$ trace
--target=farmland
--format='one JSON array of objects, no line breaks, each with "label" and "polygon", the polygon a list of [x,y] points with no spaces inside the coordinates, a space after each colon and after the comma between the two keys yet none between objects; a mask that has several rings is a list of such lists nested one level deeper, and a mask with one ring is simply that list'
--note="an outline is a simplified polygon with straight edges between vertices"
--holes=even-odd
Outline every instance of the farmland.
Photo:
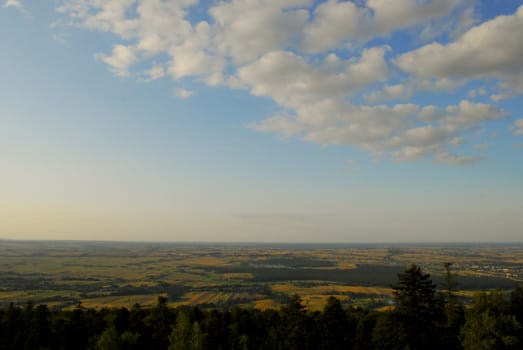
[{"label": "farmland", "polygon": [[507,290],[523,280],[523,245],[510,244],[482,245],[460,244],[448,245],[322,244],[224,244],[97,242],[57,241],[6,241],[0,241],[0,306],[30,302],[43,303],[56,308],[70,308],[79,306],[100,308],[139,305],[146,306],[154,305],[158,296],[167,296],[170,305],[197,305],[203,308],[229,308],[237,305],[261,308],[277,307],[295,293],[300,294],[311,310],[321,309],[326,299],[333,294],[345,304],[377,308],[389,306],[392,294],[391,285],[395,283],[397,274],[414,262],[431,274],[434,282],[439,286],[443,284],[444,262],[452,262],[462,297],[467,301],[476,291],[498,289]]}]

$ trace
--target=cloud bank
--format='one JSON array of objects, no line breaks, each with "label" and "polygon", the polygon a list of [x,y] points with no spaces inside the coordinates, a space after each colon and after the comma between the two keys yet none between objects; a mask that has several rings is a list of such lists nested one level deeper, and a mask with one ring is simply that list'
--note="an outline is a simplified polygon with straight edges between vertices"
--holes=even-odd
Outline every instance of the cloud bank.
[{"label": "cloud bank", "polygon": [[[237,0],[199,3],[195,0],[65,0],[56,8],[64,24],[95,31],[110,33],[117,39],[109,52],[94,52],[95,59],[106,64],[113,74],[120,77],[134,76],[152,80],[168,77],[177,80],[190,78],[209,85],[248,90],[252,95],[268,97],[282,107],[279,112],[262,120],[251,121],[247,126],[256,131],[273,133],[323,145],[343,145],[365,150],[374,157],[406,162],[427,158],[443,164],[454,165],[470,164],[480,159],[477,153],[489,147],[471,147],[472,155],[462,145],[487,123],[508,118],[509,114],[497,105],[499,101],[523,94],[523,41],[518,33],[523,33],[523,5],[513,13],[477,23],[473,1],[445,0],[431,1],[407,0],[327,1],[316,4],[309,0]],[[174,93],[181,98],[189,98],[194,91],[179,89]],[[435,102],[428,103],[416,96],[432,93]],[[455,90],[467,86],[473,87],[468,93],[454,95]],[[515,135],[523,134],[520,120],[513,125]],[[453,102],[437,97],[452,92]],[[17,6],[18,1],[8,0],[3,6]],[[395,40],[395,35],[403,35],[403,40]],[[488,88],[475,88],[480,82]],[[475,144],[487,144],[479,138]]]}]

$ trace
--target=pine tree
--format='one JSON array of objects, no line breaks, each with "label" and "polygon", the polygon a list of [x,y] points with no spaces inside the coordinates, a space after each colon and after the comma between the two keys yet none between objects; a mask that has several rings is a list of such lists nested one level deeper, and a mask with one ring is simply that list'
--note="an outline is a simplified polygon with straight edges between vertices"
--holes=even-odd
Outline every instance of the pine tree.
[{"label": "pine tree", "polygon": [[292,349],[301,350],[305,349],[306,337],[306,316],[307,312],[306,307],[302,302],[302,299],[295,293],[288,302],[281,308],[281,318],[283,329],[285,333],[285,337],[283,343],[283,348],[291,350]]},{"label": "pine tree", "polygon": [[322,338],[321,349],[346,349],[350,348],[350,343],[354,334],[355,324],[350,324],[347,313],[342,306],[340,300],[332,296],[327,299],[327,303],[324,308],[323,312],[320,317],[320,322],[319,326],[322,331],[321,338]]},{"label": "pine tree", "polygon": [[461,349],[460,338],[459,339],[460,330],[464,323],[464,307],[456,293],[458,289],[458,284],[455,280],[454,274],[451,268],[453,264],[449,262],[444,263],[445,275],[442,291],[440,294],[444,308],[444,312],[446,317],[446,321],[444,325],[444,336],[445,348],[448,350],[457,349]]},{"label": "pine tree", "polygon": [[429,274],[423,273],[419,266],[412,264],[406,269],[404,273],[398,274],[398,283],[393,286],[396,304],[393,317],[398,320],[398,325],[405,334],[405,346],[408,346],[411,350],[418,349],[437,349],[441,347],[440,326],[444,319],[444,315],[442,309],[435,296],[435,285],[432,281]]}]

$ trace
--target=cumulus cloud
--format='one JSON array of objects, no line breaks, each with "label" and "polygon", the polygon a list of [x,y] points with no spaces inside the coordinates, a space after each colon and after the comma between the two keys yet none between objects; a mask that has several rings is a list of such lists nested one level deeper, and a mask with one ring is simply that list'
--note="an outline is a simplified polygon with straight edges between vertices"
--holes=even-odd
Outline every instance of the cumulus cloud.
[{"label": "cumulus cloud", "polygon": [[414,94],[419,92],[452,91],[464,83],[462,80],[445,78],[430,78],[426,79],[410,79],[404,82],[395,84],[386,84],[377,89],[370,92],[364,97],[370,103],[382,102],[392,100],[406,100],[411,99]]},{"label": "cumulus cloud", "polygon": [[310,4],[310,0],[282,0],[278,1],[268,0],[234,0],[229,2],[222,2],[213,7],[209,11],[216,23],[216,31],[217,47],[220,52],[231,57],[236,64],[242,64],[253,60],[267,52],[282,48],[302,30],[308,18],[308,11],[302,7]]},{"label": "cumulus cloud", "polygon": [[144,71],[145,75],[146,75],[148,80],[154,80],[159,79],[165,76],[166,73],[164,68],[162,64],[156,64],[148,70]]},{"label": "cumulus cloud", "polygon": [[441,120],[441,124],[445,127],[452,130],[461,130],[470,128],[476,126],[485,121],[501,119],[507,117],[507,113],[498,107],[488,104],[471,102],[467,100],[462,100],[458,106],[449,106],[445,109],[451,114]]},{"label": "cumulus cloud", "polygon": [[319,67],[311,65],[302,57],[286,51],[278,51],[270,52],[251,64],[241,67],[238,71],[238,78],[241,83],[250,88],[254,95],[271,97],[276,101],[286,107],[297,107],[303,102],[346,95],[376,81],[385,80],[388,73],[388,68],[384,56],[386,48],[380,47],[364,50],[359,58],[340,62],[340,70],[332,73],[326,72]]},{"label": "cumulus cloud", "polygon": [[[349,1],[329,0],[318,3],[311,0],[235,0],[200,3],[196,0],[63,0],[57,10],[68,25],[110,33],[118,38],[110,52],[98,52],[93,57],[107,65],[116,76],[136,76],[147,82],[167,76],[175,80],[185,79],[246,90],[253,95],[270,98],[281,107],[273,116],[247,124],[252,129],[325,145],[345,145],[365,150],[374,156],[403,161],[431,158],[440,163],[454,165],[473,163],[480,158],[459,155],[469,132],[480,130],[487,122],[508,118],[508,113],[494,103],[523,92],[523,41],[515,34],[523,31],[523,5],[514,13],[477,24],[477,17],[468,1],[448,0],[383,0]],[[452,96],[453,102],[428,104],[418,103],[415,97],[421,93],[453,92],[465,86],[469,96]],[[406,34],[436,40],[426,46],[416,41],[400,48],[385,44],[390,33],[407,28]],[[193,91],[178,89],[173,92],[180,98],[189,98]],[[489,94],[491,103],[478,103],[469,100]],[[484,79],[483,85],[466,86],[473,79]],[[515,123],[514,133],[519,134],[522,126]],[[191,12],[197,5],[202,17]],[[449,34],[451,39],[441,40],[443,32]]]},{"label": "cumulus cloud", "polygon": [[521,6],[514,15],[500,16],[471,28],[455,41],[446,45],[435,42],[399,56],[395,62],[401,69],[418,77],[490,77],[509,78],[515,75],[523,75],[523,64],[521,58],[523,54],[523,41],[520,36],[514,34],[523,32],[523,6]]},{"label": "cumulus cloud", "polygon": [[435,162],[436,161],[443,164],[450,165],[461,165],[472,164],[477,162],[481,159],[480,157],[470,156],[463,156],[452,154],[445,152],[441,153],[438,153],[435,158]]},{"label": "cumulus cloud", "polygon": [[98,53],[94,55],[95,59],[102,61],[108,65],[113,73],[118,76],[123,77],[129,75],[129,67],[133,64],[137,62],[137,58],[134,49],[128,46],[120,45],[113,46],[112,55],[106,55],[102,53]]},{"label": "cumulus cloud", "polygon": [[20,0],[6,0],[3,5],[4,8],[8,8],[11,7],[19,9],[22,9],[23,7],[22,1]]},{"label": "cumulus cloud", "polygon": [[321,4],[314,10],[313,19],[304,30],[303,48],[308,52],[320,52],[335,48],[345,41],[355,40],[364,41],[376,36],[386,35],[396,30],[427,23],[435,19],[447,16],[459,5],[461,1],[453,0],[425,1],[409,0],[398,0],[394,1],[382,0],[370,0],[360,7],[357,2],[330,0]]},{"label": "cumulus cloud", "polygon": [[259,131],[279,133],[285,136],[296,136],[308,141],[324,145],[349,145],[365,149],[377,156],[387,156],[398,161],[412,161],[425,157],[434,156],[438,162],[446,164],[464,164],[472,162],[472,158],[453,155],[448,152],[465,141],[461,135],[467,131],[480,127],[484,122],[507,117],[506,113],[498,108],[488,105],[463,100],[457,105],[450,105],[444,108],[430,107],[431,123],[425,122],[428,107],[422,107],[412,104],[397,104],[393,106],[380,105],[376,106],[353,105],[339,99],[327,99],[297,107],[295,115],[278,115],[249,126]]},{"label": "cumulus cloud", "polygon": [[523,119],[519,119],[514,122],[514,129],[513,133],[516,135],[523,135]]},{"label": "cumulus cloud", "polygon": [[392,2],[388,0],[367,0],[367,6],[374,12],[374,23],[377,27],[376,32],[381,34],[389,32],[396,29],[403,28],[425,22],[433,18],[438,18],[449,14],[460,2],[456,0],[422,1],[412,0],[397,0]]},{"label": "cumulus cloud", "polygon": [[175,95],[180,98],[182,99],[186,99],[194,95],[194,91],[189,90],[181,88],[175,90]]},{"label": "cumulus cloud", "polygon": [[354,2],[340,2],[336,0],[330,0],[318,6],[314,12],[314,19],[304,30],[305,37],[303,44],[306,51],[311,52],[321,52],[330,48],[334,48],[341,42],[349,38],[357,38],[362,35],[360,27],[360,19],[369,11],[363,8],[359,8]]}]

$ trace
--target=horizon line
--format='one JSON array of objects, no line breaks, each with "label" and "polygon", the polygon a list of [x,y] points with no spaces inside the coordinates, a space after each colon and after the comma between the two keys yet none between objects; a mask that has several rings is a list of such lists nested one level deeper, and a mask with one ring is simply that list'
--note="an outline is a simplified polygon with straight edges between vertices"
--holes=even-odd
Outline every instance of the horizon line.
[{"label": "horizon line", "polygon": [[414,245],[458,245],[462,244],[469,245],[506,245],[523,244],[523,241],[399,241],[395,242],[389,241],[356,241],[352,242],[348,241],[344,242],[326,241],[241,241],[194,241],[140,240],[111,240],[89,239],[36,239],[4,238],[0,237],[0,241],[21,242],[50,242],[89,243],[131,243],[154,244],[187,244],[210,245],[214,244],[219,245],[254,245],[258,244],[279,245],[364,245],[399,245],[403,244]]}]

